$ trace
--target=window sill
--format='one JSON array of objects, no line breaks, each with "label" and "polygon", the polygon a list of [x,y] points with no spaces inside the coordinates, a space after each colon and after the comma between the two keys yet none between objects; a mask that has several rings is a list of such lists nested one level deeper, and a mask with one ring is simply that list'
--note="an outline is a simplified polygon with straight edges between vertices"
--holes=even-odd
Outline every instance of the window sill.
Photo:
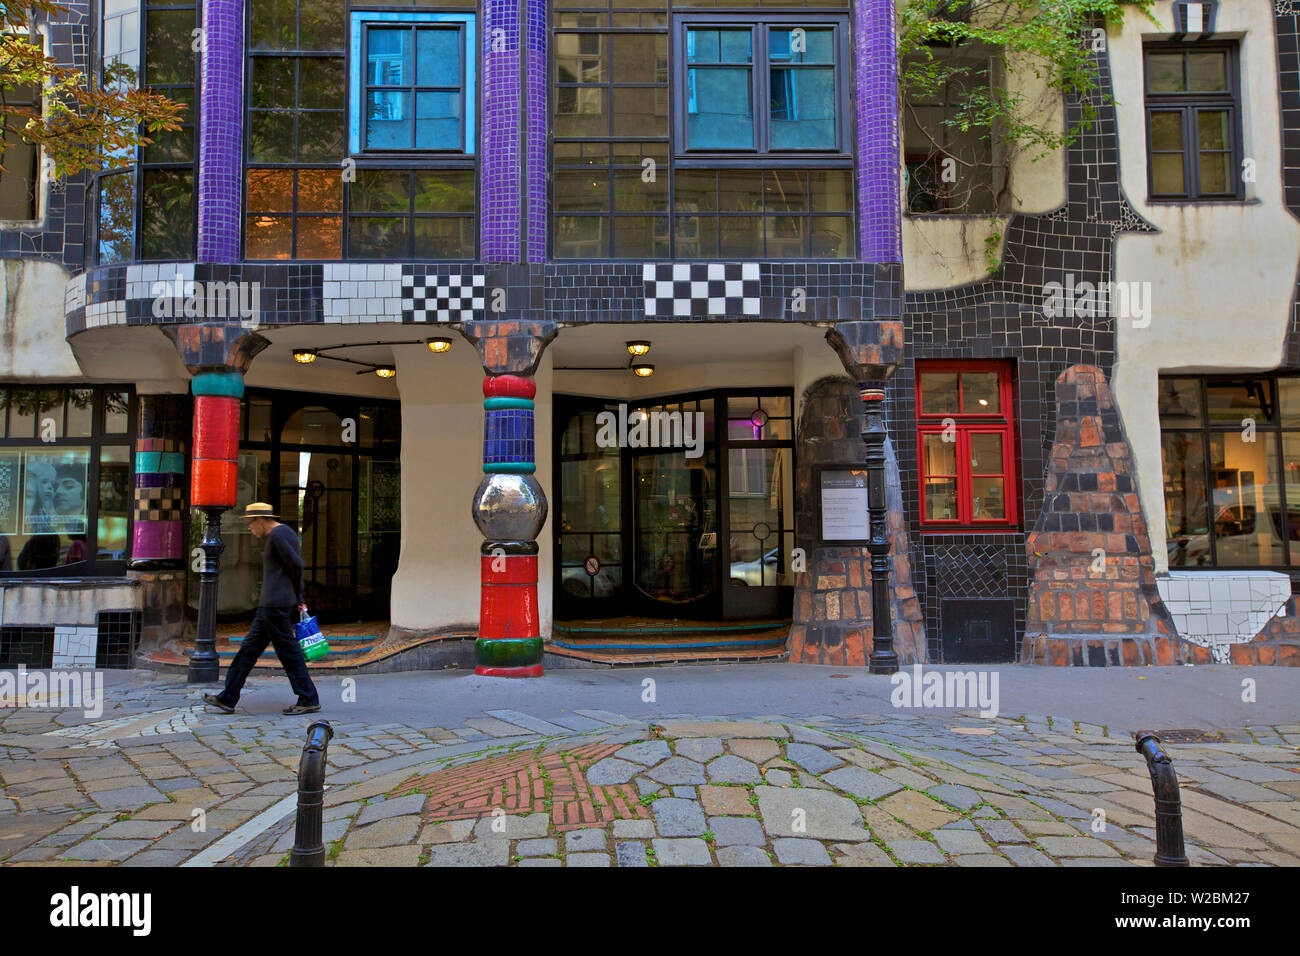
[{"label": "window sill", "polygon": [[919,533],[923,535],[941,535],[950,534],[954,535],[989,534],[1009,535],[1022,534],[1024,530],[1016,526],[1003,526],[993,527],[989,526],[929,527],[923,525],[919,529]]},{"label": "window sill", "polygon": [[1154,198],[1148,197],[1147,204],[1155,207],[1174,206],[1252,206],[1263,205],[1262,199],[1246,199],[1226,198],[1222,199],[1208,198]]}]

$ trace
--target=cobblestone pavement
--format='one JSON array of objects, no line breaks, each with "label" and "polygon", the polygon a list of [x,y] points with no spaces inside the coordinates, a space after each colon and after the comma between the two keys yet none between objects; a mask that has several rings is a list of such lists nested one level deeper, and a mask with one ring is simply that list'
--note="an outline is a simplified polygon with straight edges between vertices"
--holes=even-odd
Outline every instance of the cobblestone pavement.
[{"label": "cobblestone pavement", "polygon": [[[996,866],[1151,865],[1155,841],[1151,781],[1127,731],[1043,714],[989,719],[910,711],[859,717],[801,714],[637,717],[586,708],[545,719],[515,710],[491,710],[451,727],[331,719],[337,735],[330,745],[324,831],[330,865],[651,866],[691,865]],[[104,716],[90,721],[79,712],[29,708],[0,710],[0,863],[7,865],[286,865],[293,838],[295,774],[309,718],[213,713],[198,702],[201,689],[151,675],[112,689]],[[1181,780],[1188,854],[1194,865],[1300,865],[1300,724],[1249,728],[1215,743],[1166,744]],[[253,678],[245,696],[282,694],[282,680]]]}]

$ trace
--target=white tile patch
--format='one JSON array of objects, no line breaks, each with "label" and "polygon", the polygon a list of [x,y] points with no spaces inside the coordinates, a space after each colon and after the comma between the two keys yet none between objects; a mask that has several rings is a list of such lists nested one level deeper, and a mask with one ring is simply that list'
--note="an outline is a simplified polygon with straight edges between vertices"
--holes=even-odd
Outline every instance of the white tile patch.
[{"label": "white tile patch", "polygon": [[1252,640],[1292,595],[1289,575],[1274,572],[1176,571],[1157,578],[1157,588],[1181,637],[1193,643],[1210,648],[1214,661],[1228,663],[1231,645]]},{"label": "white tile patch", "polygon": [[52,660],[52,667],[57,668],[94,667],[96,663],[96,654],[98,635],[97,628],[93,626],[56,626],[54,636],[54,646]]},{"label": "white tile patch", "polygon": [[67,282],[65,289],[65,314],[85,305],[86,297],[86,274],[82,273]]}]

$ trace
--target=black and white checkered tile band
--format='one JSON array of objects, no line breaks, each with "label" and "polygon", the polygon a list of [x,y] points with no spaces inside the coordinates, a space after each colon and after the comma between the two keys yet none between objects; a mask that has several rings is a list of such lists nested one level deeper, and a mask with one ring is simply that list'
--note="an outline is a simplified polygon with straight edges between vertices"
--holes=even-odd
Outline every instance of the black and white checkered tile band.
[{"label": "black and white checkered tile band", "polygon": [[687,317],[759,315],[760,276],[759,263],[646,263],[643,267],[645,294],[645,315],[660,317]]},{"label": "black and white checkered tile band", "polygon": [[418,322],[438,322],[463,321],[481,318],[485,310],[486,276],[482,273],[444,275],[420,275],[402,274],[401,306],[403,320]]}]

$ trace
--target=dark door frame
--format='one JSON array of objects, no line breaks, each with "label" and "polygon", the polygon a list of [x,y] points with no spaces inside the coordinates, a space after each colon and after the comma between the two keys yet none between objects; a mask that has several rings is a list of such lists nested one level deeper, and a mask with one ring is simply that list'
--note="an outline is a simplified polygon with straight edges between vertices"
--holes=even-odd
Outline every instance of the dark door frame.
[{"label": "dark door frame", "polygon": [[[348,566],[349,584],[346,589],[335,589],[345,595],[345,607],[317,615],[325,621],[340,621],[380,612],[378,605],[368,603],[364,608],[358,604],[358,537],[361,477],[359,467],[362,457],[374,459],[401,458],[400,431],[397,447],[391,450],[378,443],[363,446],[359,441],[348,445],[308,444],[285,445],[282,440],[283,428],[296,412],[312,406],[325,407],[342,419],[352,418],[360,428],[360,408],[373,406],[400,411],[402,403],[389,399],[270,389],[248,388],[246,398],[270,399],[271,405],[271,441],[255,440],[245,437],[240,444],[240,450],[265,451],[270,454],[269,485],[273,506],[278,507],[282,488],[280,454],[290,450],[350,457],[351,479],[349,523],[350,556]],[[246,412],[242,425],[246,436],[249,425]],[[301,536],[301,513],[295,531]]]},{"label": "dark door frame", "polygon": [[[633,539],[633,458],[662,451],[656,448],[620,448],[620,551],[622,555],[622,593],[618,597],[575,599],[563,591],[562,531],[558,512],[553,519],[554,564],[552,586],[556,620],[616,616],[622,614],[675,618],[690,615],[716,620],[789,614],[794,589],[788,586],[729,588],[730,548],[730,449],[727,399],[734,396],[790,396],[793,428],[793,388],[778,386],[742,388],[715,388],[632,398],[553,394],[552,469],[556,508],[563,507],[563,436],[569,420],[585,411],[599,411],[610,405],[628,404],[629,411],[636,407],[710,399],[714,400],[714,425],[710,438],[715,459],[714,511],[717,540],[713,589],[700,600],[673,605],[649,597],[635,587],[635,547]],[[794,475],[795,442],[793,433],[790,439],[772,439],[744,443],[745,448],[790,448],[790,466]]]}]

